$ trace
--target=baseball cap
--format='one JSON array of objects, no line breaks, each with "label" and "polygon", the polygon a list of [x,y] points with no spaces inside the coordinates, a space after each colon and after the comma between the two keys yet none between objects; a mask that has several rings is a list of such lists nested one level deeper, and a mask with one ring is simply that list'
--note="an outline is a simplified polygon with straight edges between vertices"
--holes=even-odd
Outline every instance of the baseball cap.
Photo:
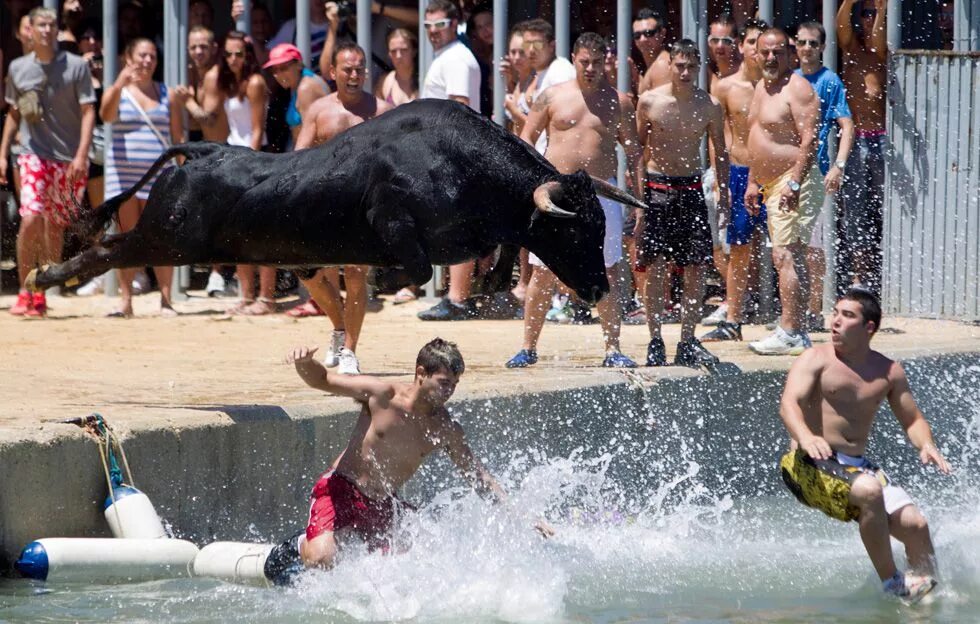
[{"label": "baseball cap", "polygon": [[262,66],[265,69],[292,61],[300,61],[302,64],[303,58],[301,52],[296,46],[288,43],[283,43],[275,46],[270,52],[268,61]]}]

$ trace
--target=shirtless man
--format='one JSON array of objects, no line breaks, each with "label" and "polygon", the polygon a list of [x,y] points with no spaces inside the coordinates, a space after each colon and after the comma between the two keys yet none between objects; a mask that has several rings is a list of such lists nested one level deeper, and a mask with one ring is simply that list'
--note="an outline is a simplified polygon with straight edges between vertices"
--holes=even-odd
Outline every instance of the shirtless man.
[{"label": "shirtless man", "polygon": [[[720,180],[729,180],[729,158],[724,139],[724,118],[722,108],[714,98],[696,85],[701,61],[697,45],[692,40],[682,39],[670,48],[670,82],[641,95],[638,103],[637,122],[645,157],[637,166],[638,192],[644,193],[648,209],[639,213],[635,233],[638,262],[648,268],[644,297],[651,340],[647,352],[647,366],[662,366],[667,364],[659,311],[664,309],[666,294],[664,287],[668,261],[684,269],[681,338],[673,363],[691,367],[712,366],[719,360],[704,348],[694,335],[703,303],[705,266],[712,261],[712,242],[708,213],[702,189],[700,147],[702,138],[707,134],[713,150],[713,166]],[[726,215],[731,207],[727,185],[719,185],[718,211]]]},{"label": "shirtless man", "polygon": [[[410,383],[395,383],[374,377],[330,374],[314,357],[316,349],[301,347],[294,349],[287,357],[305,383],[318,390],[352,398],[362,405],[361,412],[347,446],[313,487],[306,531],[274,548],[265,565],[266,576],[278,584],[287,584],[297,569],[297,556],[306,567],[331,567],[337,554],[354,538],[365,540],[371,548],[386,548],[398,512],[406,508],[395,493],[418,469],[427,456],[437,450],[444,450],[463,476],[481,496],[500,502],[506,501],[504,492],[469,447],[461,425],[450,417],[445,405],[454,392],[464,369],[463,359],[455,344],[436,338],[422,348],[417,356],[414,380]],[[537,522],[538,531],[547,536],[554,532],[543,522]]]},{"label": "shirtless man", "polygon": [[[296,150],[306,149],[326,142],[348,129],[389,110],[392,106],[363,89],[366,78],[366,55],[360,47],[349,41],[340,44],[334,49],[330,77],[336,82],[337,91],[312,103],[303,116],[303,123],[296,141]],[[338,367],[339,374],[360,375],[359,363],[355,354],[367,307],[367,266],[344,265],[344,281],[347,295],[346,300],[340,295],[338,267],[325,268],[301,281],[315,301],[331,320],[334,326],[330,349],[323,358],[327,368]]]},{"label": "shirtless man", "polygon": [[709,24],[708,47],[710,62],[708,76],[708,89],[713,95],[713,88],[714,82],[733,74],[739,69],[741,61],[738,48],[738,33],[733,18],[728,13],[722,13]]},{"label": "shirtless man", "polygon": [[756,85],[762,77],[757,54],[757,39],[768,26],[763,22],[750,18],[739,33],[739,51],[742,61],[737,71],[732,75],[713,81],[711,91],[722,107],[725,117],[725,138],[731,158],[730,175],[728,186],[732,201],[730,215],[722,215],[727,225],[725,235],[729,250],[726,279],[726,303],[718,309],[724,308],[725,319],[708,318],[717,321],[717,327],[700,338],[705,342],[742,341],[741,326],[744,320],[744,300],[757,234],[766,224],[765,210],[751,214],[746,209],[744,195],[748,182],[749,167],[748,140],[749,131],[748,116]]},{"label": "shirtless man", "polygon": [[[626,151],[628,166],[633,167],[640,156],[634,109],[629,94],[617,92],[607,81],[605,75],[605,58],[608,48],[604,38],[594,33],[584,33],[574,43],[572,57],[577,79],[550,87],[537,97],[521,135],[522,139],[533,146],[542,131],[547,131],[549,138],[545,156],[563,175],[585,170],[590,175],[616,183],[616,144],[621,144]],[[600,199],[605,216],[605,232],[603,251],[610,292],[599,301],[598,307],[605,343],[604,367],[635,368],[636,363],[620,351],[621,315],[617,290],[619,285],[617,265],[622,261],[623,207],[609,199]],[[533,268],[525,300],[523,349],[505,364],[509,368],[521,368],[537,363],[537,343],[544,324],[547,307],[559,280],[535,255],[530,254],[529,261]]]},{"label": "shirtless man", "polygon": [[[927,522],[905,491],[893,483],[864,454],[875,415],[885,398],[917,451],[922,464],[933,464],[946,475],[951,468],[935,445],[929,425],[915,402],[902,366],[870,348],[870,340],[880,327],[881,309],[874,294],[854,287],[838,301],[833,310],[830,345],[821,345],[806,351],[791,367],[780,403],[780,415],[792,440],[791,450],[779,462],[785,484],[800,501],[842,521],[858,520],[862,541],[886,592],[915,602],[935,586],[935,558]],[[904,544],[910,571],[907,575],[897,570],[890,544],[890,535]]]},{"label": "shirtless man", "polygon": [[759,210],[759,193],[762,192],[773,249],[772,258],[778,272],[782,312],[780,322],[770,336],[749,345],[754,352],[766,355],[800,354],[811,345],[803,323],[809,295],[806,252],[823,200],[822,181],[819,176],[810,175],[817,152],[817,129],[819,117],[819,101],[809,81],[791,71],[788,35],[780,29],[771,27],[761,35],[758,42],[758,60],[762,68],[762,80],[757,84],[749,112],[748,156],[750,168],[747,187],[743,196],[746,208],[753,215]]},{"label": "shirtless man", "polygon": [[[875,293],[880,290],[881,253],[884,183],[885,112],[887,47],[886,36],[886,0],[844,0],[837,15],[837,29],[839,46],[843,53],[841,77],[846,89],[847,101],[853,117],[856,139],[847,161],[842,191],[846,252],[850,259],[852,279],[855,284],[866,283]],[[855,6],[859,7],[858,16],[859,29],[855,29],[852,19]]]},{"label": "shirtless man", "polygon": [[632,26],[633,39],[637,47],[642,53],[646,68],[638,84],[636,93],[637,97],[649,90],[670,82],[671,76],[669,54],[664,43],[666,39],[666,24],[662,15],[650,9],[641,9],[634,20]]}]

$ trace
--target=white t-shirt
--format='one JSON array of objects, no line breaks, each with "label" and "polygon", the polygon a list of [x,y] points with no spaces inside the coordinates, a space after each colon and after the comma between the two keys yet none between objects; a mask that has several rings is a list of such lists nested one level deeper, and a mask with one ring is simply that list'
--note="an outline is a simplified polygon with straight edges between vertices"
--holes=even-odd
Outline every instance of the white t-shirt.
[{"label": "white t-shirt", "polygon": [[457,40],[435,52],[434,58],[426,75],[421,97],[435,99],[448,99],[452,96],[460,96],[468,98],[470,108],[479,113],[480,99],[480,82],[481,78],[479,64],[473,54],[461,41]]},{"label": "white t-shirt", "polygon": [[[576,79],[576,71],[574,65],[569,61],[563,57],[556,57],[544,72],[538,75],[538,80],[534,94],[532,96],[532,102],[546,89],[552,86]],[[542,155],[545,153],[548,143],[546,130],[540,134],[535,144],[535,149]]]}]

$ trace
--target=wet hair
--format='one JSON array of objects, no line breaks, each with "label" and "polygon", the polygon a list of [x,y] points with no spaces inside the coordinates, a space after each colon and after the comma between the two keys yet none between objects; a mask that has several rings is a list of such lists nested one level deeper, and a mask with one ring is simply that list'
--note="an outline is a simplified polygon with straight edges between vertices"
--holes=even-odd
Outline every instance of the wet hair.
[{"label": "wet hair", "polygon": [[858,303],[861,307],[862,318],[865,323],[869,321],[874,323],[874,334],[880,328],[882,313],[879,301],[875,294],[866,288],[861,286],[853,286],[839,299],[842,301],[852,301]]},{"label": "wet hair", "polygon": [[[251,38],[242,31],[230,31],[225,36],[225,43],[229,40],[242,41],[245,54],[241,78],[241,82],[247,82],[253,74],[260,74],[260,67],[256,57]],[[224,51],[224,45],[222,45],[222,52],[219,56],[218,86],[226,95],[237,98],[240,84],[228,64]]]},{"label": "wet hair", "polygon": [[202,25],[198,25],[191,28],[188,34],[188,36],[196,34],[204,34],[208,36],[209,40],[213,43],[215,39],[214,32],[209,28]]},{"label": "wet hair", "polygon": [[446,17],[453,20],[459,20],[460,16],[460,12],[458,6],[450,0],[430,0],[425,10],[425,13],[441,12],[445,13]]},{"label": "wet hair", "polygon": [[132,58],[132,56],[138,46],[145,43],[149,43],[159,55],[155,42],[148,38],[144,37],[136,37],[128,42],[124,50],[124,54],[125,58]]},{"label": "wet hair", "polygon": [[417,357],[416,367],[421,367],[426,375],[432,375],[443,369],[449,371],[458,376],[462,375],[465,369],[465,365],[461,354],[456,344],[440,338],[436,338],[422,347]]},{"label": "wet hair", "polygon": [[719,25],[730,28],[733,34],[737,34],[737,25],[730,13],[723,12],[715,19],[710,22],[709,27],[715,25]]},{"label": "wet hair", "polygon": [[746,21],[738,32],[738,39],[740,43],[744,41],[749,31],[756,30],[763,33],[770,28],[768,23],[760,19],[751,18]]},{"label": "wet hair", "polygon": [[531,32],[539,34],[545,37],[548,42],[553,42],[555,39],[555,34],[553,26],[548,22],[540,18],[535,18],[524,22],[523,32]]},{"label": "wet hair", "polygon": [[609,49],[608,41],[598,34],[593,32],[585,32],[578,37],[575,42],[572,49],[572,55],[576,54],[579,50],[584,48],[591,52],[597,52],[605,56]]},{"label": "wet hair", "polygon": [[805,29],[815,31],[819,33],[819,39],[821,44],[826,44],[826,31],[824,27],[820,22],[811,20],[801,23],[797,28],[797,39],[799,36],[799,29]]},{"label": "wet hair", "polygon": [[337,64],[337,58],[341,53],[353,51],[358,53],[367,63],[367,56],[363,48],[353,41],[348,39],[340,41],[332,52],[331,63],[335,68]]},{"label": "wet hair", "polygon": [[657,20],[659,26],[665,26],[665,22],[661,13],[649,8],[643,8],[638,11],[633,19],[633,22],[651,19]]},{"label": "wet hair", "polygon": [[677,41],[670,46],[669,57],[672,61],[676,56],[682,56],[696,60],[700,63],[701,60],[700,53],[698,46],[695,42],[686,38],[684,38]]},{"label": "wet hair", "polygon": [[58,20],[57,12],[52,9],[40,6],[31,10],[28,14],[32,25],[33,25],[37,18],[47,18],[53,20],[57,26]]}]

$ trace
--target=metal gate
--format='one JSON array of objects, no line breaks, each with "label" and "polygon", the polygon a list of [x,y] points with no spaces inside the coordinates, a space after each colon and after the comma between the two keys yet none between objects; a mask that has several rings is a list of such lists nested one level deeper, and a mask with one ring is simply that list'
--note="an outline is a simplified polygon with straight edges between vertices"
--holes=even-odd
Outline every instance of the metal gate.
[{"label": "metal gate", "polygon": [[900,50],[892,55],[887,128],[892,148],[887,150],[884,212],[882,305],[887,312],[905,315],[980,320],[980,53]]}]

